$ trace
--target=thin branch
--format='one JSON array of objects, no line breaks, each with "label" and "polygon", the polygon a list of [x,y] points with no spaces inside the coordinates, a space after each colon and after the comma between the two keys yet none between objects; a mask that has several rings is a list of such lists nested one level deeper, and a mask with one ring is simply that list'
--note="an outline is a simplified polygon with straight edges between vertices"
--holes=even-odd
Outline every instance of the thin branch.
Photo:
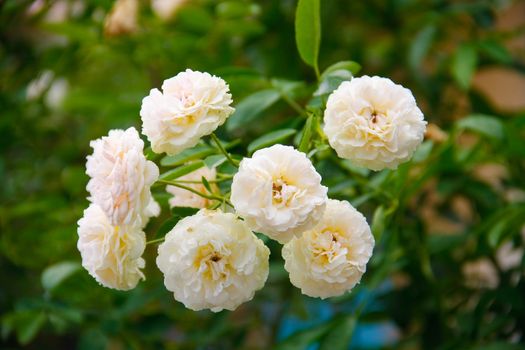
[{"label": "thin branch", "polygon": [[281,92],[281,96],[284,101],[298,113],[301,115],[305,115],[306,113],[306,112],[297,102],[292,99],[287,95],[283,92]]},{"label": "thin branch", "polygon": [[[184,184],[184,183],[191,184],[202,184],[202,181],[196,180],[174,180],[173,182]],[[228,180],[232,178],[231,177],[229,178],[222,178],[215,180],[207,180],[210,184],[213,183],[220,183]]]},{"label": "thin branch", "polygon": [[218,173],[216,174],[219,179],[219,180],[223,181],[221,180],[228,180],[233,179],[234,175],[230,174]]},{"label": "thin branch", "polygon": [[212,206],[208,209],[214,210],[220,207],[223,203],[222,202],[218,202],[216,203]]},{"label": "thin branch", "polygon": [[161,238],[156,239],[146,242],[146,245],[154,244],[156,243],[163,242],[165,239],[165,237],[161,237]]},{"label": "thin branch", "polygon": [[225,156],[230,163],[236,167],[240,166],[239,165],[239,162],[233,159],[231,156],[225,149],[220,142],[220,141],[217,136],[213,133],[211,134],[210,135],[211,139],[214,141],[218,148]]},{"label": "thin branch", "polygon": [[158,182],[175,186],[176,187],[186,190],[195,194],[201,197],[212,200],[218,200],[222,201],[224,199],[221,197],[213,195],[209,195],[198,191],[188,186],[183,185],[178,182],[162,180],[158,180]]},{"label": "thin branch", "polygon": [[195,194],[199,196],[210,200],[214,200],[218,201],[223,202],[233,207],[233,206],[229,200],[221,196],[219,196],[211,194],[206,194],[198,191],[188,186],[183,185],[177,182],[162,180],[157,180],[157,182],[175,186],[176,187],[186,190]]}]

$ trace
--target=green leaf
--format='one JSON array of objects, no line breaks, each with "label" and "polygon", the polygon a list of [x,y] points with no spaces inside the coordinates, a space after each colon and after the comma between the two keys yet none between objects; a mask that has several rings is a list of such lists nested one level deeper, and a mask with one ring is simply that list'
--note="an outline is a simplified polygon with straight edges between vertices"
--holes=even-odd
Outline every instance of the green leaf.
[{"label": "green leaf", "polygon": [[342,82],[346,81],[350,81],[353,77],[352,73],[347,70],[336,70],[326,74],[324,78],[322,78],[318,88],[314,93],[314,96],[321,96],[330,94],[341,85]]},{"label": "green leaf", "polygon": [[503,139],[505,135],[503,122],[496,117],[488,115],[480,114],[474,114],[466,117],[462,119],[457,122],[457,127],[460,129],[464,129],[476,132],[493,139]]},{"label": "green leaf", "polygon": [[32,314],[28,316],[26,320],[20,324],[18,330],[17,334],[19,342],[24,345],[29,343],[38,333],[44,324],[46,320],[46,316],[44,312],[40,311],[41,312],[32,312]]},{"label": "green leaf", "polygon": [[433,141],[431,140],[426,140],[417,148],[414,154],[412,161],[415,163],[419,163],[425,161],[431,153],[433,146]]},{"label": "green leaf", "polygon": [[330,186],[329,185],[328,193],[329,197],[338,196],[345,196],[354,197],[356,194],[356,181],[352,179],[347,179],[345,180],[340,182],[334,185]]},{"label": "green leaf", "polygon": [[436,33],[436,27],[433,25],[428,25],[421,30],[416,36],[410,48],[409,55],[409,64],[412,70],[418,71],[421,64],[430,49]]},{"label": "green leaf", "polygon": [[508,221],[506,218],[503,218],[497,222],[490,230],[487,236],[488,238],[489,245],[494,248],[497,247],[507,227]]},{"label": "green leaf", "polygon": [[370,174],[370,170],[364,167],[358,166],[354,164],[349,160],[344,159],[346,160],[340,160],[340,165],[345,169],[353,173],[358,174],[362,176],[367,176]]},{"label": "green leaf", "polygon": [[144,153],[147,159],[150,160],[154,161],[155,160],[161,155],[154,152],[153,151],[151,147],[147,147],[144,149]]},{"label": "green leaf", "polygon": [[463,245],[469,236],[465,234],[455,234],[453,235],[429,235],[427,238],[427,248],[430,254],[438,254],[445,251],[450,251],[456,247]]},{"label": "green leaf", "polygon": [[525,206],[520,206],[512,207],[503,208],[501,212],[495,214],[496,222],[492,226],[488,232],[487,236],[488,242],[491,247],[495,248],[503,241],[508,238],[509,233],[515,231],[519,231],[523,223],[523,219],[525,216]]},{"label": "green leaf", "polygon": [[175,179],[181,177],[205,166],[204,162],[201,160],[199,160],[192,163],[178,167],[160,175],[159,179],[167,181]]},{"label": "green leaf", "polygon": [[66,279],[72,275],[80,269],[81,265],[77,262],[68,261],[64,261],[50,266],[45,269],[42,274],[41,278],[41,282],[44,288],[49,291],[53,289],[62,283]]},{"label": "green leaf", "polygon": [[282,129],[280,130],[274,131],[264,135],[256,139],[249,144],[247,148],[249,153],[250,154],[259,149],[267,147],[281,142],[287,139],[298,131],[294,129]]},{"label": "green leaf", "polygon": [[207,190],[209,193],[213,193],[213,192],[209,183],[207,179],[203,176],[202,175],[201,180],[204,186]]},{"label": "green leaf", "polygon": [[198,145],[192,148],[187,149],[176,155],[172,156],[167,156],[163,158],[160,162],[161,166],[175,166],[184,164],[192,160],[197,159],[201,159],[205,157],[214,153],[215,151],[214,149],[206,145]]},{"label": "green leaf", "polygon": [[497,62],[503,64],[508,64],[512,63],[513,59],[512,55],[509,52],[502,44],[495,40],[489,40],[491,39],[480,42],[478,45],[480,50],[488,56]]},{"label": "green leaf", "polygon": [[175,225],[180,221],[182,217],[180,216],[172,216],[163,222],[160,226],[155,235],[155,238],[160,238],[165,236],[168,232],[172,230]]},{"label": "green leaf", "polygon": [[174,207],[170,210],[172,214],[177,216],[184,217],[193,215],[199,211],[199,209],[198,208],[188,207]]},{"label": "green leaf", "polygon": [[280,99],[280,93],[275,89],[269,89],[265,90],[259,91],[247,97],[238,104],[234,113],[228,119],[226,126],[228,131],[232,131],[251,122],[260,114],[265,110],[270,107]]},{"label": "green leaf", "polygon": [[332,65],[325,69],[321,76],[321,80],[325,79],[328,74],[332,72],[342,70],[350,72],[354,77],[361,69],[361,65],[359,63],[352,61],[341,61]]},{"label": "green leaf", "polygon": [[191,216],[198,212],[199,210],[198,208],[188,207],[173,207],[171,210],[172,216],[163,222],[160,226],[155,235],[155,238],[160,238],[164,236],[182,219],[186,217]]},{"label": "green leaf", "polygon": [[326,324],[301,331],[296,332],[275,347],[276,350],[303,350],[307,348],[311,344],[318,340],[322,336],[326,333],[330,326],[330,324]]},{"label": "green leaf", "polygon": [[46,315],[43,311],[37,310],[21,310],[23,311],[18,311],[5,315],[2,319],[2,335],[6,336],[14,330],[16,333],[18,341],[21,345],[25,345],[31,342],[45,323],[46,319]]},{"label": "green leaf", "polygon": [[102,330],[95,328],[83,330],[79,339],[77,347],[78,350],[105,350],[109,348],[109,340],[105,334]]},{"label": "green leaf", "polygon": [[227,159],[225,155],[219,154],[221,155],[213,155],[209,156],[204,159],[204,162],[209,169],[212,169],[217,167],[224,163]]},{"label": "green leaf", "polygon": [[385,228],[386,216],[385,208],[382,206],[380,206],[376,208],[376,209],[373,216],[371,228],[373,234],[376,241],[377,242],[379,241],[382,234]]},{"label": "green leaf", "polygon": [[319,76],[318,59],[321,37],[320,4],[320,0],[299,0],[296,8],[295,27],[295,35],[297,48],[302,59],[305,63],[313,67],[318,77]]},{"label": "green leaf", "polygon": [[452,65],[452,72],[453,76],[458,84],[462,89],[467,90],[470,86],[471,80],[474,73],[476,69],[478,59],[476,47],[472,45],[468,44],[462,44],[457,50],[453,58]]},{"label": "green leaf", "polygon": [[60,333],[65,331],[70,325],[74,324],[78,324],[82,322],[83,318],[83,314],[78,310],[70,308],[64,307],[53,307],[47,310],[47,316],[49,321],[56,331]]},{"label": "green leaf", "polygon": [[356,324],[356,319],[352,316],[348,316],[343,319],[334,326],[323,338],[320,345],[319,350],[344,350],[348,349]]},{"label": "green leaf", "polygon": [[255,16],[260,14],[261,10],[260,6],[256,4],[252,3],[245,3],[237,1],[225,1],[218,4],[216,8],[216,12],[219,17],[230,19],[251,16]]},{"label": "green leaf", "polygon": [[313,133],[313,126],[315,125],[314,121],[315,117],[314,114],[310,114],[307,120],[303,129],[302,136],[299,145],[298,150],[302,152],[308,152],[311,138]]},{"label": "green leaf", "polygon": [[275,79],[271,79],[271,85],[283,95],[283,94],[291,98],[295,98],[301,95],[306,89],[306,84],[302,81],[298,81],[279,79],[273,78]]}]

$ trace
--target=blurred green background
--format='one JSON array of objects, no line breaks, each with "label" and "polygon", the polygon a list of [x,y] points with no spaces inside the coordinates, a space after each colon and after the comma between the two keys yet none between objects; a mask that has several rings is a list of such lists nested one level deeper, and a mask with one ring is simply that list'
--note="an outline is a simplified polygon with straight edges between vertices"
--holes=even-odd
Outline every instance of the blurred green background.
[{"label": "blurred green background", "polygon": [[[99,286],[78,264],[76,223],[87,205],[84,168],[90,140],[106,135],[110,128],[140,127],[139,111],[142,98],[166,79],[187,68],[215,73],[229,82],[235,104],[257,91],[285,84],[292,98],[304,105],[316,80],[315,73],[298,58],[294,35],[295,0],[237,1],[201,0],[174,1],[118,0],[0,0],[0,231],[0,303],[2,348],[59,349],[318,349],[420,349],[525,349],[524,220],[525,216],[525,1],[487,1],[418,0],[322,1],[320,70],[340,60],[352,60],[362,64],[361,74],[386,76],[411,89],[430,124],[426,139],[412,161],[395,172],[371,173],[342,162],[319,158],[317,164],[332,197],[349,200],[366,214],[375,232],[383,232],[363,283],[348,295],[325,302],[303,296],[289,282],[280,257],[280,246],[271,241],[271,273],[266,287],[235,312],[194,312],[184,309],[164,287],[155,263],[155,246],[146,247],[146,281],[130,292],[116,292]],[[267,131],[299,124],[294,111],[283,101],[274,101],[251,123],[221,129],[221,138],[242,138],[239,150]],[[151,233],[168,217],[167,212],[146,230]],[[172,13],[157,10],[172,5]]]}]

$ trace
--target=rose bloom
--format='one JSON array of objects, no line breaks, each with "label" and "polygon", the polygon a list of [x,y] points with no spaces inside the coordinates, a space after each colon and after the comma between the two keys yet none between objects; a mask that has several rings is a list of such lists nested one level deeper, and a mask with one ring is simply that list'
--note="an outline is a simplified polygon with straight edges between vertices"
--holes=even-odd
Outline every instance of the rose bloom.
[{"label": "rose bloom", "polygon": [[254,235],[243,221],[237,218],[234,214],[202,209],[196,214],[183,219],[167,234],[164,242],[158,248],[157,265],[164,275],[164,281],[166,288],[174,293],[174,298],[183,303],[186,307],[196,311],[204,309],[210,309],[215,312],[225,309],[234,310],[241,304],[252,299],[255,292],[263,287],[267,278],[269,270],[269,249]]},{"label": "rose bloom", "polygon": [[116,0],[111,11],[106,17],[104,25],[104,34],[111,37],[135,32],[138,28],[137,20],[139,7],[139,3],[138,0]]},{"label": "rose bloom", "polygon": [[493,289],[497,288],[500,282],[499,275],[498,271],[490,259],[486,258],[481,258],[476,260],[472,261],[465,262],[461,267],[464,278],[464,284],[468,287],[476,289]]},{"label": "rose bloom", "polygon": [[172,155],[176,154],[197,144],[201,137],[211,134],[217,127],[223,124],[235,110],[230,106],[232,100],[228,85],[220,78],[212,75],[188,69],[172,78],[165,80],[162,86],[162,92],[157,89],[152,89],[149,95],[143,99],[140,113],[143,124],[142,133],[147,136],[154,152],[159,153],[165,152]]},{"label": "rose bloom", "polygon": [[321,185],[321,178],[306,155],[290,146],[276,145],[256,151],[251,158],[244,158],[240,164],[239,171],[234,176],[231,189],[231,201],[238,213],[254,231],[261,232],[282,243],[288,242],[292,237],[300,235],[303,231],[315,225],[322,216],[327,198],[327,188]]},{"label": "rose bloom", "polygon": [[329,96],[324,116],[324,131],[328,138],[330,144],[336,151],[338,156],[350,160],[357,165],[377,171],[386,168],[396,169],[399,164],[409,160],[418,146],[423,141],[426,125],[421,110],[417,107],[416,102],[410,90],[396,84],[387,78],[365,76],[344,82]]},{"label": "rose bloom", "polygon": [[374,244],[374,239],[364,216],[346,201],[328,200],[326,209],[323,218],[315,227],[307,231],[299,238],[295,238],[283,246],[282,253],[285,263],[285,268],[289,273],[291,283],[301,289],[302,293],[312,297],[328,298],[341,295],[350,290],[359,282],[366,269],[366,265],[372,255]]},{"label": "rose bloom", "polygon": [[145,265],[145,260],[141,257],[145,248],[145,235],[141,228],[133,225],[117,226],[112,226],[104,212],[97,204],[91,204],[84,212],[84,216],[78,222],[78,240],[77,247],[81,254],[83,267],[102,285],[106,287],[121,290],[132,290],[144,276],[141,270]]},{"label": "rose bloom", "polygon": [[159,206],[152,198],[150,188],[159,176],[159,169],[153,162],[146,160],[143,151],[144,142],[139,138],[138,132],[133,128],[125,130],[110,130],[109,135],[93,141],[90,144],[93,149],[93,154],[87,157],[86,172],[91,178],[88,183],[87,189],[90,194],[89,200],[102,208],[112,225],[128,225],[138,220],[140,225],[145,226],[149,217],[158,215],[160,210]]},{"label": "rose bloom", "polygon": [[[181,207],[204,208],[211,204],[212,201],[197,195],[189,191],[169,184],[166,188],[167,192],[173,195],[169,200],[170,207]],[[208,191],[202,182],[202,177],[209,181],[214,181],[216,178],[216,171],[205,166],[200,169],[178,178],[177,181],[195,181],[199,183],[183,183],[184,185],[202,193],[208,193]],[[217,187],[214,183],[210,183],[210,186],[213,191],[217,191]]]},{"label": "rose bloom", "polygon": [[179,8],[187,2],[187,0],[151,0],[151,6],[153,11],[157,16],[163,20],[168,20],[174,16]]}]

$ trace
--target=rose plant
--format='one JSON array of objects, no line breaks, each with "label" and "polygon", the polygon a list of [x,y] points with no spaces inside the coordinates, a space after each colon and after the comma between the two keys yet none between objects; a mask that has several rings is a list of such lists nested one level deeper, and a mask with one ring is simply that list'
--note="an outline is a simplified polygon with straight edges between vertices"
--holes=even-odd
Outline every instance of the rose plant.
[{"label": "rose plant", "polygon": [[[282,1],[179,0],[39,1],[7,1],[0,4],[2,95],[2,207],[0,211],[1,348],[171,348],[344,349],[350,348],[493,349],[522,349],[525,316],[524,203],[525,118],[522,101],[515,99],[524,67],[516,40],[523,32],[514,18],[522,7],[517,0],[490,2],[480,0],[443,2],[414,1],[364,2],[305,0]],[[297,48],[293,45],[294,19]]]},{"label": "rose plant", "polygon": [[[291,135],[278,130],[251,143],[252,156],[240,149],[228,150],[228,145],[214,133],[235,111],[227,82],[218,76],[188,69],[164,81],[161,91],[153,88],[143,100],[141,109],[142,131],[151,144],[150,158],[165,154],[164,160],[190,153],[184,164],[159,174],[157,166],[143,154],[143,144],[135,129],[111,130],[107,136],[92,142],[94,153],[88,157],[87,173],[91,178],[88,184],[91,204],[79,222],[79,247],[84,266],[97,281],[106,287],[124,290],[132,289],[143,277],[145,237],[143,230],[151,216],[159,215],[159,204],[152,199],[151,186],[163,186],[170,195],[170,207],[193,207],[201,210],[176,222],[170,220],[166,236],[148,240],[148,244],[159,243],[157,265],[164,275],[164,283],[176,299],[192,310],[232,310],[253,297],[255,292],[263,287],[268,276],[269,250],[257,235],[266,240],[273,239],[283,244],[282,253],[291,283],[308,296],[324,298],[338,296],[350,291],[360,282],[373,252],[375,241],[366,218],[347,201],[330,199],[315,164],[332,151],[352,164],[376,171],[386,168],[394,169],[410,159],[423,139],[426,123],[411,91],[382,77],[354,77],[358,64],[351,62],[336,63],[319,76],[317,64],[318,47],[305,45],[303,37],[297,36],[299,51],[305,62],[313,66],[319,78],[318,87],[304,107],[288,97],[287,102],[305,119],[292,146],[280,144]],[[201,154],[197,151],[203,146],[212,152]],[[302,7],[309,2],[299,2],[298,17]]]}]

